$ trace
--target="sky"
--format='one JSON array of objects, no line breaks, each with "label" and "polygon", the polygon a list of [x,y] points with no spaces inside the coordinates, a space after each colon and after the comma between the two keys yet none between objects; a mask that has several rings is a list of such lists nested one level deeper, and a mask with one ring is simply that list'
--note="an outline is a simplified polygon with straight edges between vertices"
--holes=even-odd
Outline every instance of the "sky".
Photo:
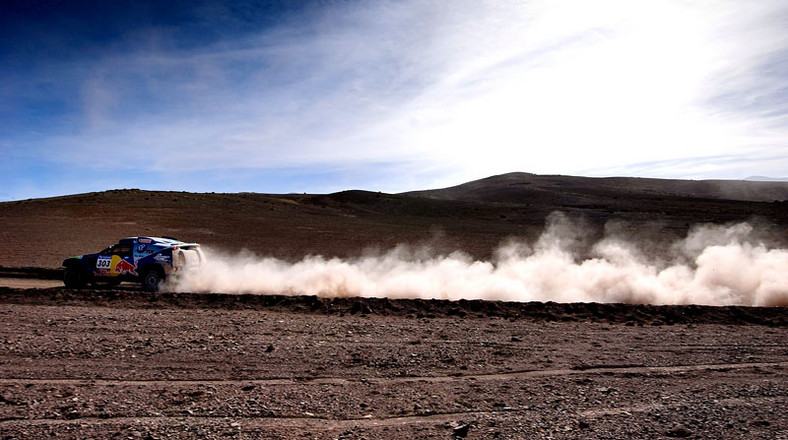
[{"label": "sky", "polygon": [[392,192],[444,187],[511,171],[588,176],[630,176],[693,179],[741,179],[754,176],[788,177],[788,3],[784,0],[733,1],[651,0],[510,0],[294,1],[6,0],[0,4],[0,201],[129,188],[202,192],[325,193],[350,189]]}]

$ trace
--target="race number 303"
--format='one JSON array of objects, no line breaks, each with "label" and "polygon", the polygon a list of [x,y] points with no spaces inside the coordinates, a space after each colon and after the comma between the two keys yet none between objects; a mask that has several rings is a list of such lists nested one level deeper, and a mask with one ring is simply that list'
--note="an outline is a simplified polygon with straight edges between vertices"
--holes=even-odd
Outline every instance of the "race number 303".
[{"label": "race number 303", "polygon": [[96,268],[101,269],[110,269],[111,267],[111,259],[106,258],[108,259],[98,259],[96,264]]}]

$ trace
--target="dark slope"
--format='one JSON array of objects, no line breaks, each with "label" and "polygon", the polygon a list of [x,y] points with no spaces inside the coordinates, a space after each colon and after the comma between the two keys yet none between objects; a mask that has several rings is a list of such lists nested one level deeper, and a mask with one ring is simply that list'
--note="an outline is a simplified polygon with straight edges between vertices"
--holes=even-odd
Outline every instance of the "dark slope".
[{"label": "dark slope", "polygon": [[665,239],[683,236],[690,226],[701,223],[725,223],[751,221],[769,237],[786,237],[788,222],[788,182],[752,182],[715,180],[699,181],[616,177],[612,178],[594,178],[567,176],[543,176],[526,173],[510,173],[474,181],[448,188],[403,193],[410,197],[434,200],[474,203],[478,206],[497,206],[507,221],[522,222],[533,213],[540,215],[555,211],[562,211],[576,218],[582,218],[590,225],[600,227],[610,220],[622,220],[633,230],[654,226],[666,233]]},{"label": "dark slope", "polygon": [[659,198],[670,197],[761,202],[783,201],[788,200],[788,182],[768,182],[721,180],[678,180],[622,177],[598,178],[552,175],[538,175],[527,173],[510,173],[478,180],[443,189],[410,192],[404,194],[435,199],[479,201],[507,203],[551,203],[574,204],[608,202],[617,198]]}]

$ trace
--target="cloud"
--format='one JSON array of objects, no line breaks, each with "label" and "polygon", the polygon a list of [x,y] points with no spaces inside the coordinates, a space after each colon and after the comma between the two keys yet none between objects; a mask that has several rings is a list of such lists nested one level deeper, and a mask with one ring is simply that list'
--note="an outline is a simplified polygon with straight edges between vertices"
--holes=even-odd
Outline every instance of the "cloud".
[{"label": "cloud", "polygon": [[[785,53],[785,41],[772,38],[784,32],[771,27],[771,39],[761,35],[733,45],[730,37],[716,39],[725,31],[749,37],[740,27],[754,25],[749,21],[735,26],[729,22],[741,11],[728,5],[722,8],[690,8],[678,3],[642,4],[601,2],[591,6],[599,11],[573,11],[578,18],[562,23],[568,12],[560,6],[545,5],[533,27],[523,25],[523,31],[505,44],[519,49],[508,55],[491,44],[479,51],[508,57],[501,60],[488,55],[486,63],[463,70],[469,74],[436,85],[425,98],[422,113],[434,122],[415,134],[424,147],[439,146],[444,157],[461,147],[468,148],[455,156],[466,166],[498,166],[503,158],[510,163],[520,163],[537,172],[563,172],[567,169],[595,169],[661,160],[679,160],[688,156],[713,158],[726,155],[749,157],[755,152],[773,154],[782,147],[782,165],[786,165],[784,142],[787,131],[773,120],[761,118],[761,112],[742,112],[742,103],[726,107],[714,105],[717,95],[747,88],[758,89],[762,84],[757,68],[767,57]],[[740,45],[765,44],[770,48],[752,53],[740,52]],[[720,174],[730,175],[730,167]]]},{"label": "cloud", "polygon": [[[54,60],[32,73],[36,82],[57,84],[54,96],[69,104],[53,115],[41,133],[28,137],[5,133],[6,140],[24,151],[38,151],[58,163],[88,165],[98,170],[144,168],[164,172],[176,164],[180,170],[366,167],[400,162],[426,175],[414,185],[447,184],[510,170],[571,174],[603,174],[612,170],[661,177],[745,177],[788,166],[785,77],[788,44],[782,24],[788,12],[784,2],[769,0],[745,5],[737,1],[693,2],[561,1],[483,2],[465,1],[446,3],[416,0],[403,2],[349,2],[318,5],[285,14],[257,29],[223,9],[200,8],[205,19],[213,11],[218,17],[206,37],[179,44],[185,37],[165,26],[140,27],[115,40],[101,55],[75,61]],[[683,163],[681,175],[648,164]],[[244,32],[223,31],[233,22]],[[15,95],[9,86],[2,95]]]},{"label": "cloud", "polygon": [[[259,257],[246,252],[232,256],[206,249],[208,260],[201,269],[170,282],[168,289],[182,292],[269,293],[303,295],[408,298],[477,299],[516,301],[615,302],[650,304],[686,304],[780,306],[788,304],[787,284],[783,274],[788,261],[788,251],[765,244],[754,237],[752,226],[745,223],[730,225],[697,225],[686,238],[673,244],[674,256],[668,262],[639,248],[638,243],[611,234],[596,243],[589,241],[583,226],[572,222],[559,212],[550,216],[544,232],[534,244],[513,242],[501,247],[493,261],[476,261],[461,252],[439,255],[428,249],[401,245],[387,252],[346,259],[309,256],[292,263],[269,257]],[[591,254],[586,258],[580,258],[581,253]]]}]

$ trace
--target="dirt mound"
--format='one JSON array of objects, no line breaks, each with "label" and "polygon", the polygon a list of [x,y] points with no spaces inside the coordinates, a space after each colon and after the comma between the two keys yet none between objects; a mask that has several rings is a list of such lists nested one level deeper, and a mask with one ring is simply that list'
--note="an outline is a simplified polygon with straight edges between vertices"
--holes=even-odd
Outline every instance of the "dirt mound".
[{"label": "dirt mound", "polygon": [[56,269],[32,267],[25,267],[17,268],[0,266],[0,277],[7,278],[22,278],[29,279],[52,280],[62,280],[63,276],[63,269]]},{"label": "dirt mound", "polygon": [[0,287],[0,302],[15,304],[72,306],[70,305],[127,308],[262,310],[293,313],[346,316],[355,315],[393,316],[417,319],[429,319],[451,317],[469,318],[498,318],[550,322],[582,322],[623,323],[629,325],[643,325],[710,324],[784,326],[788,325],[784,307],[750,307],[730,306],[722,307],[691,305],[681,306],[665,306],[621,304],[533,302],[524,303],[514,302],[471,300],[448,301],[442,300],[370,298],[325,298],[314,296],[259,295],[249,294],[150,293],[127,289],[87,290],[55,289],[17,289]]}]

